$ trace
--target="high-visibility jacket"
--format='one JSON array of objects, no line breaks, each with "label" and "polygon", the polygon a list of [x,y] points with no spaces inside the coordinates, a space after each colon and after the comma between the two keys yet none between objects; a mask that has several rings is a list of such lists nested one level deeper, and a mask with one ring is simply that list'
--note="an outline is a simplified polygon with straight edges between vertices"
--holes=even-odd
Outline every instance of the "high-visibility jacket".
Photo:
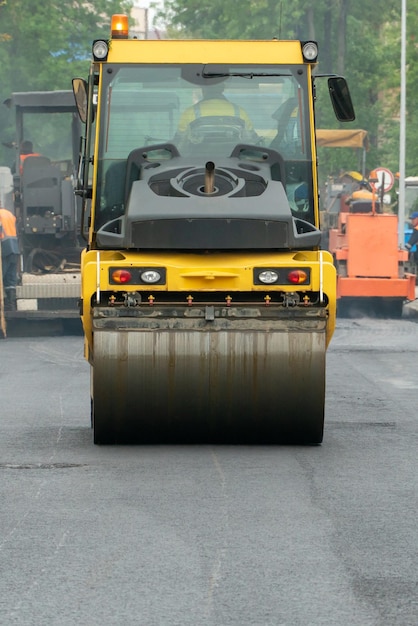
[{"label": "high-visibility jacket", "polygon": [[41,156],[40,153],[30,153],[28,154],[24,154],[20,155],[20,174],[24,173],[23,172],[23,165],[26,158],[36,156]]},{"label": "high-visibility jacket", "polygon": [[0,207],[0,239],[4,239],[10,237],[17,237],[16,226],[16,217],[8,210]]},{"label": "high-visibility jacket", "polygon": [[378,194],[373,194],[373,192],[366,189],[360,189],[355,191],[354,191],[351,196],[352,200],[372,200],[374,195],[374,198],[377,199],[377,195]]},{"label": "high-visibility jacket", "polygon": [[185,132],[190,124],[190,123],[197,119],[202,117],[219,116],[230,116],[237,117],[243,120],[247,131],[253,131],[253,125],[246,111],[239,106],[228,101],[227,99],[220,97],[200,101],[184,111],[180,118],[178,126],[178,132]]},{"label": "high-visibility jacket", "polygon": [[4,257],[10,254],[18,254],[19,251],[16,228],[16,218],[11,212],[4,208],[0,208],[0,237],[2,257]]}]

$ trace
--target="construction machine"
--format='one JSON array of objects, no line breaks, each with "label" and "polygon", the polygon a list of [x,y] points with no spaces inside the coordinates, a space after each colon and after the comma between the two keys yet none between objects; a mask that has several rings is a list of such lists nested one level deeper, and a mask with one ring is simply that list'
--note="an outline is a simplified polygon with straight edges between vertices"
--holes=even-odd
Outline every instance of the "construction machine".
[{"label": "construction machine", "polygon": [[[17,219],[17,231],[20,248],[19,279],[17,290],[17,311],[7,311],[8,318],[59,320],[79,317],[78,303],[81,283],[80,264],[80,255],[84,242],[80,234],[81,200],[73,194],[79,157],[80,122],[72,90],[41,92],[15,92],[4,103],[14,115],[16,132],[15,141],[4,144],[14,150],[14,163],[6,179],[11,178],[13,182],[13,210]],[[30,155],[24,147],[28,145],[32,148]]]},{"label": "construction machine", "polygon": [[[85,354],[91,366],[92,424],[95,444],[143,442],[286,443],[318,444],[323,440],[326,349],[334,332],[336,311],[336,274],[331,253],[320,249],[320,240],[314,116],[314,70],[318,59],[316,42],[285,41],[141,40],[129,38],[127,17],[113,16],[111,38],[94,40],[89,80],[73,79],[74,95],[85,127],[77,192],[83,199],[82,223],[89,226],[87,246],[82,255],[82,290],[81,313],[85,337]],[[327,86],[339,120],[355,119],[345,78],[330,75]],[[259,104],[250,115],[242,113],[246,103],[257,98]]]},{"label": "construction machine", "polygon": [[324,222],[329,226],[327,247],[333,255],[337,271],[337,294],[338,312],[342,315],[355,316],[366,313],[386,317],[401,317],[404,303],[415,299],[415,275],[408,270],[408,252],[398,245],[398,216],[389,210],[385,210],[382,192],[374,182],[352,179],[350,184],[350,172],[341,178],[340,183],[329,185],[328,207],[325,213]]}]

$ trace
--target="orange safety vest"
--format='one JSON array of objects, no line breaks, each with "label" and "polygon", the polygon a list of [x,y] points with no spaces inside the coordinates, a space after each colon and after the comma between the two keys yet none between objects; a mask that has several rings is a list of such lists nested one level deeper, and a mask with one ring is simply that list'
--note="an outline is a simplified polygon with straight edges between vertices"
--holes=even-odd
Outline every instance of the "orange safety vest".
[{"label": "orange safety vest", "polygon": [[24,173],[23,172],[23,166],[24,162],[27,157],[40,156],[41,156],[40,153],[31,153],[27,154],[24,154],[20,155],[20,174]]},{"label": "orange safety vest", "polygon": [[[351,196],[352,201],[353,200],[371,200],[373,199],[373,192],[370,191],[366,189],[359,189],[361,190],[354,191]],[[375,196],[376,201],[377,199],[377,194],[374,194]]]},{"label": "orange safety vest", "polygon": [[7,238],[17,238],[16,225],[16,218],[11,212],[4,208],[0,208],[0,239],[3,240]]}]

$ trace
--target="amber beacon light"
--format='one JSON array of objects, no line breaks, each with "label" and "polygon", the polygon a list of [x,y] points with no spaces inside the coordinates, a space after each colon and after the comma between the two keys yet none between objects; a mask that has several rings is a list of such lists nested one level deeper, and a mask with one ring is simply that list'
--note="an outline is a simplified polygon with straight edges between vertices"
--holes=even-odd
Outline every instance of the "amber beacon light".
[{"label": "amber beacon light", "polygon": [[121,14],[116,14],[112,16],[111,23],[111,38],[118,38],[122,39],[124,38],[128,38],[128,16]]}]

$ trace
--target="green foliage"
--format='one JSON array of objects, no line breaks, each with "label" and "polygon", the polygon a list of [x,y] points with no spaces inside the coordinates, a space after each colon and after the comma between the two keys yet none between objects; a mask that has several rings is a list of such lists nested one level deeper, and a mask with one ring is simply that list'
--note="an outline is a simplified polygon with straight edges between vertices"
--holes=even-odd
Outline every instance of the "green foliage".
[{"label": "green foliage", "polygon": [[[97,0],[93,3],[87,3],[80,0],[44,0],[40,2],[29,2],[25,0],[0,0],[0,96],[3,103],[13,92],[24,91],[45,91],[61,89],[71,89],[71,79],[75,76],[87,76],[91,55],[91,44],[94,38],[109,34],[110,17],[113,13],[128,12],[132,0]],[[0,142],[14,140],[14,119],[6,107],[0,106]],[[12,152],[0,144],[0,164],[8,164],[14,159]]]},{"label": "green foliage", "polygon": [[275,0],[224,0],[213,0],[209,2],[198,0],[174,0],[165,3],[164,10],[159,13],[160,17],[169,27],[169,35],[193,38],[220,39],[224,38],[237,39],[269,39],[278,35],[281,11],[280,4]]}]

